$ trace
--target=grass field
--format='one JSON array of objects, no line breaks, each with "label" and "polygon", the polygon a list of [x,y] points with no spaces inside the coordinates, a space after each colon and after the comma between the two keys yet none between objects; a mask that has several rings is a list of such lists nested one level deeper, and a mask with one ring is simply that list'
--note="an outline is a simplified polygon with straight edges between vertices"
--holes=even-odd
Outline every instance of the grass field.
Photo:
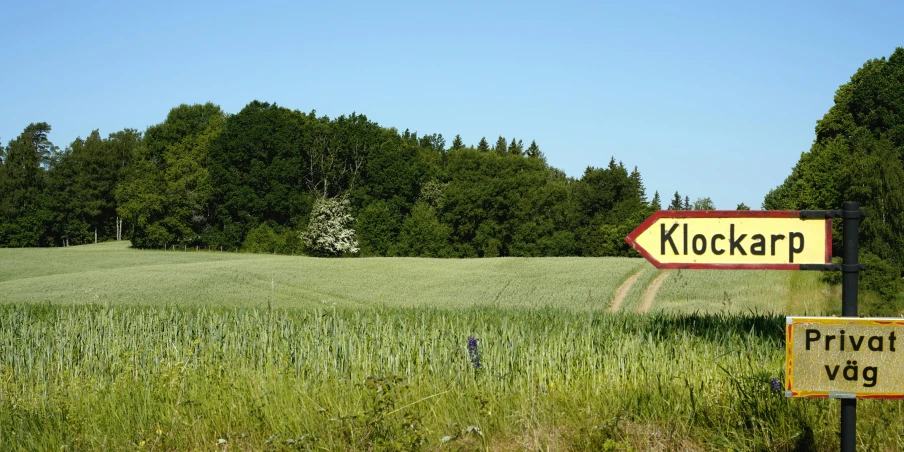
[{"label": "grass field", "polygon": [[[821,313],[837,296],[808,272],[669,272],[647,315],[635,313],[658,272],[641,260],[602,258],[447,260],[419,259],[324,259],[206,252],[138,251],[117,243],[64,249],[0,250],[0,450],[817,450],[837,450],[838,402],[831,400],[788,400],[772,389],[772,379],[782,380],[784,357],[783,314]],[[863,451],[904,449],[904,404],[900,401],[858,402],[858,440]],[[617,286],[640,271],[617,314],[606,312]]]},{"label": "grass field", "polygon": [[668,312],[740,312],[750,310],[798,315],[820,315],[832,310],[833,306],[840,305],[840,293],[820,282],[816,272],[737,270],[732,271],[716,270],[675,270],[665,281],[657,294],[653,310]]},{"label": "grass field", "polygon": [[637,259],[619,258],[597,259],[568,258],[453,260],[398,258],[323,259],[303,257],[207,252],[141,251],[129,249],[127,242],[58,249],[22,249],[0,250],[0,301],[28,302],[235,306],[312,307],[412,307],[429,306],[451,308],[478,306],[511,307],[552,307],[585,310],[603,309],[609,303],[616,287],[643,262]]},{"label": "grass field", "polygon": [[[26,303],[172,305],[234,307],[266,306],[291,308],[432,307],[454,309],[478,306],[504,308],[549,308],[588,311],[604,310],[611,304],[616,288],[635,272],[642,272],[631,288],[621,310],[628,313],[639,308],[647,286],[660,272],[641,259],[617,258],[556,258],[440,259],[393,258],[322,259],[305,257],[189,251],[143,251],[129,248],[127,241],[53,249],[0,249],[0,302]],[[825,289],[813,272],[725,271],[670,271],[655,299],[652,310],[672,312],[733,312],[818,313],[837,302],[838,295]]]}]

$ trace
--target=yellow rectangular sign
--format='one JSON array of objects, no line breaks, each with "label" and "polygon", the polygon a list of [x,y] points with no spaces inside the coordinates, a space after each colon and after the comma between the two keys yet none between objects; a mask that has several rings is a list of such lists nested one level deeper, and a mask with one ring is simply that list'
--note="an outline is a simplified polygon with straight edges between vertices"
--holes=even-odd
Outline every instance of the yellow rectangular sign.
[{"label": "yellow rectangular sign", "polygon": [[904,398],[904,318],[787,317],[785,390],[788,397],[835,398]]}]

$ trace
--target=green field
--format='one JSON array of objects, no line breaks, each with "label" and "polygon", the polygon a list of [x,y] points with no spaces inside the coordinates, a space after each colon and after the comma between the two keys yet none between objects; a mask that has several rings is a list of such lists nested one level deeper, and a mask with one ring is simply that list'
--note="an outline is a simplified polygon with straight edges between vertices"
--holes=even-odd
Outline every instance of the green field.
[{"label": "green field", "polygon": [[323,307],[432,307],[459,308],[475,306],[510,307],[550,307],[597,311],[607,306],[616,287],[631,273],[645,263],[639,259],[619,258],[594,259],[576,258],[520,258],[449,260],[409,258],[376,258],[332,259],[271,255],[184,251],[142,251],[130,249],[126,242],[112,243],[60,249],[20,249],[0,250],[0,302],[100,303],[153,305],[230,306],[235,307],[266,306],[300,308]]},{"label": "green field", "polygon": [[[373,258],[336,259],[197,251],[152,251],[131,249],[125,241],[76,247],[43,249],[0,249],[0,302],[27,303],[249,307],[311,308],[426,307],[454,309],[474,307],[519,308],[548,308],[587,311],[605,310],[613,300],[615,291],[632,273],[641,272],[622,305],[621,312],[639,309],[646,288],[660,272],[641,259],[619,258],[519,258],[473,259]],[[730,312],[819,313],[837,301],[837,296],[824,289],[815,273],[752,271],[670,271],[650,310],[673,312]]]},{"label": "green field", "polygon": [[[821,313],[838,299],[814,274],[799,272],[668,272],[647,314],[635,314],[658,271],[639,259],[600,258],[444,260],[426,259],[330,259],[190,251],[138,251],[120,242],[62,249],[0,249],[0,450],[798,450],[837,450],[838,402],[830,400],[787,400],[770,385],[784,373],[784,313]],[[904,446],[904,404],[900,401],[858,402],[858,439],[863,450],[901,450]],[[617,286],[640,271],[617,314],[607,312]],[[468,346],[468,337],[477,338],[476,355]]]}]

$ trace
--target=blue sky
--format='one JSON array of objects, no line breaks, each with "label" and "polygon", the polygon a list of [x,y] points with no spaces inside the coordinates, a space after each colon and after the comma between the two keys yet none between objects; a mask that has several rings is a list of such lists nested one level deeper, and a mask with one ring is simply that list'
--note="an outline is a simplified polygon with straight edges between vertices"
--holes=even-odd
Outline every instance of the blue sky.
[{"label": "blue sky", "polygon": [[605,166],[612,155],[629,167],[638,166],[651,198],[656,189],[666,201],[677,191],[692,198],[711,196],[718,208],[733,209],[739,201],[758,208],[766,192],[781,183],[813,141],[815,123],[832,106],[834,93],[868,59],[890,55],[897,46],[904,46],[904,2],[504,2],[285,2],[147,2],[14,2],[0,2],[0,138],[5,144],[31,122],[46,121],[52,125],[51,140],[61,148],[99,128],[103,136],[126,127],[142,130],[163,120],[170,108],[182,103],[214,102],[233,114],[254,98],[331,117],[356,111],[383,125],[425,133],[442,133],[449,143],[456,133],[473,145],[484,135],[492,143],[499,135],[537,141],[551,164],[578,178],[587,166]]}]

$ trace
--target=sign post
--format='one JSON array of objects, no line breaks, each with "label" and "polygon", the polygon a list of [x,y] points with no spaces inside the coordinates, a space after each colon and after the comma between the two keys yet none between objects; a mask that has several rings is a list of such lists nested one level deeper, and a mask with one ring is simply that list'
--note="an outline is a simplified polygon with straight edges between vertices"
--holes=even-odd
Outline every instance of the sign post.
[{"label": "sign post", "polygon": [[[859,226],[861,214],[858,202],[845,202],[842,212],[843,220],[842,308],[842,315],[846,317],[858,317],[858,288],[859,284],[858,275],[860,267],[858,259],[859,249]],[[856,398],[842,398],[841,403],[841,427],[840,447],[842,452],[853,452],[856,448]]]},{"label": "sign post", "polygon": [[[859,224],[863,215],[857,202],[845,202],[842,210],[812,211],[658,211],[642,223],[624,239],[655,267],[662,269],[760,269],[793,270],[842,270],[842,318],[788,317],[786,391],[787,397],[822,397],[839,398],[841,405],[840,445],[842,452],[853,452],[856,447],[856,398],[904,398],[904,351],[897,360],[895,339],[904,336],[904,319],[850,319],[858,317],[857,299],[859,270]],[[835,216],[843,218],[843,264],[832,264],[832,220]]]}]

